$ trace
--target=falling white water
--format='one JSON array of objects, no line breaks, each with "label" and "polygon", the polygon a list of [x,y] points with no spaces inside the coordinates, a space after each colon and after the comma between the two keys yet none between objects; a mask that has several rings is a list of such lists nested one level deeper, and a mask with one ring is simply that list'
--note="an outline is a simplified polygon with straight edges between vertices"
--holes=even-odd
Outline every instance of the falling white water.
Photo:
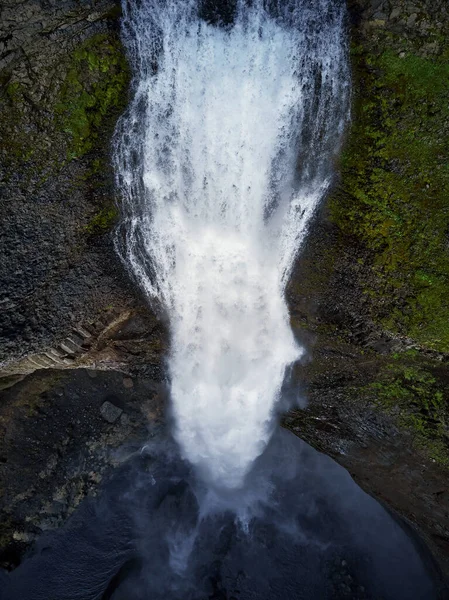
[{"label": "falling white water", "polygon": [[171,321],[170,376],[176,438],[184,455],[210,484],[224,488],[239,488],[252,464],[265,447],[271,435],[275,410],[286,367],[303,354],[290,329],[284,291],[295,255],[302,244],[312,213],[330,184],[333,163],[348,114],[349,79],[343,29],[344,5],[338,0],[233,0],[225,13],[228,23],[219,22],[213,12],[214,0],[124,0],[124,37],[134,69],[134,100],[117,128],[115,158],[118,184],[123,201],[123,217],[116,241],[120,252],[147,294],[161,300]]}]

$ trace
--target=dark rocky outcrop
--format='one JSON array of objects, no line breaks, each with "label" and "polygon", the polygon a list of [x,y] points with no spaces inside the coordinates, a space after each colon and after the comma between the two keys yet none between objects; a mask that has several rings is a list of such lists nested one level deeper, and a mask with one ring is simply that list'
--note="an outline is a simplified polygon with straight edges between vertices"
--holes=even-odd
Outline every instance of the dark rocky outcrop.
[{"label": "dark rocky outcrop", "polygon": [[[158,323],[146,313],[130,315],[125,319],[118,320],[98,337],[90,351],[90,368],[48,369],[38,370],[2,392],[0,406],[0,520],[0,565],[9,569],[17,564],[24,549],[39,535],[62,524],[86,495],[95,493],[98,485],[110,471],[142,446],[162,424],[166,405],[166,390],[164,360],[164,334]],[[103,370],[92,368],[98,364]]]},{"label": "dark rocky outcrop", "polygon": [[408,519],[424,536],[449,574],[448,470],[449,458],[449,369],[448,338],[449,308],[447,302],[449,285],[447,232],[449,228],[448,214],[447,139],[449,79],[447,75],[448,46],[446,36],[449,20],[448,6],[443,2],[395,2],[375,1],[350,2],[352,24],[351,49],[354,85],[353,122],[341,160],[339,180],[311,229],[307,246],[297,265],[287,293],[294,328],[309,350],[309,360],[296,368],[292,378],[296,389],[300,383],[309,403],[306,409],[290,412],[283,424],[346,467],[363,488]]},{"label": "dark rocky outcrop", "polygon": [[115,122],[126,102],[129,74],[118,36],[118,4],[106,1],[88,2],[5,1],[0,8],[0,168],[1,234],[0,301],[0,364],[57,342],[80,322],[98,318],[108,306],[130,307],[135,297],[113,251],[108,232],[115,218],[110,153],[110,140]]},{"label": "dark rocky outcrop", "polygon": [[0,327],[1,400],[0,404],[1,558],[3,566],[14,567],[23,549],[41,532],[60,525],[87,493],[92,493],[110,467],[122,458],[114,452],[121,445],[145,441],[149,427],[159,419],[163,396],[165,332],[161,323],[141,300],[113,250],[110,231],[116,217],[110,157],[110,141],[115,123],[127,100],[129,72],[118,35],[119,3],[106,1],[4,1],[0,8],[0,208],[1,212]]}]

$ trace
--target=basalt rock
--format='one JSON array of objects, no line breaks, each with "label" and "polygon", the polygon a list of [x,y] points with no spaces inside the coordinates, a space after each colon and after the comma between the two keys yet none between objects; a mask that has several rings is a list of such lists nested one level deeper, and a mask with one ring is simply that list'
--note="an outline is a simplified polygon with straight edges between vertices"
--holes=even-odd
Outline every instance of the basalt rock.
[{"label": "basalt rock", "polygon": [[126,104],[129,73],[118,35],[119,4],[107,1],[23,2],[7,0],[0,8],[0,201],[2,228],[0,242],[1,261],[0,274],[0,364],[58,344],[82,322],[97,320],[110,305],[124,309],[140,304],[113,250],[109,233],[115,219],[113,177],[110,166],[110,141],[115,122]]},{"label": "basalt rock", "polygon": [[17,564],[24,549],[43,532],[59,527],[75,509],[87,494],[95,494],[97,486],[108,474],[112,468],[125,460],[148,440],[162,423],[165,390],[163,385],[146,377],[132,377],[133,389],[131,394],[125,384],[123,373],[110,370],[106,372],[82,369],[74,369],[63,372],[52,370],[38,371],[3,394],[0,409],[1,442],[0,447],[0,476],[2,492],[0,503],[1,534],[0,539],[0,564],[9,570]]},{"label": "basalt rock", "polygon": [[354,99],[352,124],[339,166],[339,177],[311,227],[308,242],[294,272],[286,294],[297,338],[308,348],[308,358],[291,372],[291,395],[309,406],[291,411],[284,422],[287,427],[345,466],[364,489],[407,518],[428,542],[446,573],[449,573],[448,499],[447,494],[449,454],[448,406],[449,396],[449,308],[446,297],[449,286],[447,231],[449,226],[447,207],[447,168],[444,158],[447,120],[447,44],[444,33],[448,26],[447,3],[356,1],[350,3]]}]

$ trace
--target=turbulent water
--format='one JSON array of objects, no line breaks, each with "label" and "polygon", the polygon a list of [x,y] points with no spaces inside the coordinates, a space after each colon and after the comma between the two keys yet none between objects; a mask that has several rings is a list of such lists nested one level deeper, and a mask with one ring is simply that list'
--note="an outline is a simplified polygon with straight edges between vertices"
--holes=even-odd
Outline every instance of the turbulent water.
[{"label": "turbulent water", "polygon": [[165,306],[171,325],[170,379],[176,438],[184,455],[210,484],[230,489],[240,487],[251,465],[265,447],[272,433],[274,414],[286,367],[303,354],[290,329],[284,291],[295,255],[302,244],[315,207],[330,185],[334,163],[348,114],[349,81],[344,30],[344,4],[339,0],[233,0],[218,13],[214,7],[226,4],[188,0],[124,0],[124,38],[134,69],[134,99],[117,128],[115,158],[118,185],[122,196],[123,215],[117,238],[118,249],[148,296],[158,299]]}]

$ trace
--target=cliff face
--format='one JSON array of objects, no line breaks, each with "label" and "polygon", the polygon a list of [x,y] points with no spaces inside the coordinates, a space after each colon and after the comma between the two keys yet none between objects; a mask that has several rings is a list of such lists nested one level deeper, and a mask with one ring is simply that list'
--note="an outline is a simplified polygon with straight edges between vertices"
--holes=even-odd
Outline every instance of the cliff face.
[{"label": "cliff face", "polygon": [[[166,330],[140,298],[113,252],[110,231],[116,218],[109,146],[114,125],[127,100],[129,73],[118,35],[119,3],[106,1],[4,0],[0,9],[0,187],[1,201],[0,334],[1,387],[7,388],[0,403],[0,426],[5,433],[0,450],[0,473],[6,493],[2,499],[4,564],[11,567],[26,544],[48,527],[58,526],[85,494],[91,493],[112,461],[109,453],[127,438],[144,439],[147,419],[154,420],[160,411],[159,388],[164,377],[162,358],[166,345]],[[339,181],[312,226],[309,241],[296,267],[287,295],[294,328],[314,359],[297,367],[291,380],[295,394],[300,384],[308,387],[309,408],[290,412],[284,424],[347,467],[361,486],[410,519],[433,546],[446,569],[449,556],[447,410],[449,395],[448,215],[449,177],[447,162],[449,76],[447,31],[449,14],[446,2],[350,1],[354,89],[353,122],[341,160]],[[90,387],[86,371],[60,371],[79,366],[107,368]],[[100,410],[106,400],[125,412],[110,422]],[[32,461],[21,461],[25,438],[34,447]],[[145,395],[154,399],[154,406],[145,405]],[[23,471],[26,475],[19,482],[14,473]],[[45,430],[49,422],[58,435]],[[129,371],[131,382],[118,371]]]},{"label": "cliff face", "polygon": [[447,292],[449,282],[448,251],[449,169],[447,164],[449,109],[446,101],[449,91],[448,43],[449,9],[446,3],[410,3],[372,2],[358,16],[360,21],[353,35],[351,51],[354,69],[354,124],[341,163],[342,183],[330,206],[332,219],[347,237],[351,237],[367,249],[366,257],[361,264],[360,277],[372,320],[394,335],[412,340],[418,347],[445,353],[449,351],[449,302]]},{"label": "cliff face", "polygon": [[[321,330],[377,356],[391,355],[390,365],[381,368],[369,389],[363,389],[388,409],[397,405],[405,423],[412,428],[437,462],[447,463],[447,377],[449,305],[447,291],[449,287],[449,169],[447,165],[449,113],[447,98],[449,93],[448,42],[444,34],[449,25],[449,8],[443,3],[374,2],[352,4],[351,13],[353,20],[351,43],[354,85],[353,120],[339,166],[340,178],[323,211],[315,235],[322,226],[327,233],[315,249],[318,277],[304,272],[292,285],[292,295],[299,296],[301,284],[321,311]],[[316,260],[312,256],[301,263],[306,269],[306,262]]]},{"label": "cliff face", "polygon": [[339,166],[340,177],[312,227],[305,251],[299,261],[288,292],[293,326],[309,348],[312,360],[297,369],[294,379],[307,386],[308,409],[290,413],[285,423],[312,444],[345,465],[362,487],[415,522],[446,566],[449,554],[448,487],[448,422],[449,380],[448,353],[449,225],[447,143],[449,79],[447,30],[449,14],[447,4],[440,2],[351,2],[351,57],[353,69],[353,120]]},{"label": "cliff face", "polygon": [[5,1],[0,9],[0,182],[2,227],[1,242],[2,261],[0,271],[0,364],[55,343],[82,321],[97,320],[108,306],[129,304],[128,284],[112,250],[108,232],[115,219],[110,153],[110,140],[116,119],[126,104],[129,73],[117,33],[119,8],[113,1],[83,2]]},{"label": "cliff face", "polygon": [[[118,36],[119,3],[110,1],[56,2],[10,0],[2,3],[0,31],[0,140],[2,233],[1,310],[0,364],[58,343],[82,322],[98,320],[107,307],[128,307],[134,294],[112,250],[109,233],[116,217],[110,160],[110,141],[115,121],[126,105],[129,73]],[[333,303],[339,309],[339,321],[365,320],[377,341],[394,340],[395,347],[414,347],[439,354],[449,350],[448,257],[448,193],[447,140],[448,45],[444,33],[448,23],[448,10],[445,2],[397,2],[352,0],[349,4],[351,19],[351,50],[354,78],[353,124],[339,168],[342,179],[328,202],[328,220],[334,225],[343,251],[336,248],[331,261],[341,262],[348,283]],[[18,371],[33,370],[29,363]],[[47,367],[45,357],[36,362]],[[349,249],[347,262],[341,257]]]}]

